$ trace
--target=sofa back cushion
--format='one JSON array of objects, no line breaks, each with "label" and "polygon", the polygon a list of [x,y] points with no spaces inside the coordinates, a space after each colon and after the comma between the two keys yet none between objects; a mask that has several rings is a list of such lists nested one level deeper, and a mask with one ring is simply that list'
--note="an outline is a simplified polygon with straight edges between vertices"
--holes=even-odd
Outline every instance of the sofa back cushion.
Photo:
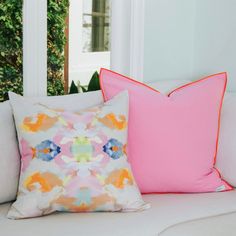
[{"label": "sofa back cushion", "polygon": [[178,88],[167,95],[162,94],[158,91],[148,86],[116,73],[102,68],[100,76],[101,86],[105,100],[110,99],[125,88],[129,91],[130,99],[129,131],[128,148],[128,157],[133,169],[135,177],[140,188],[143,193],[162,192],[206,192],[230,190],[232,187],[220,177],[218,170],[214,166],[217,152],[219,124],[220,114],[222,102],[226,86],[226,73],[216,74]]},{"label": "sofa back cushion", "polygon": [[20,159],[14,123],[12,112],[9,101],[0,103],[0,204],[6,202],[10,201],[15,199],[17,190],[19,174],[20,163]]},{"label": "sofa back cushion", "polygon": [[229,93],[226,93],[222,109],[221,125],[220,132],[219,140],[218,155],[216,165],[218,169],[219,169],[221,173],[223,178],[227,180],[230,184],[236,187],[236,93],[232,92],[227,92]]}]

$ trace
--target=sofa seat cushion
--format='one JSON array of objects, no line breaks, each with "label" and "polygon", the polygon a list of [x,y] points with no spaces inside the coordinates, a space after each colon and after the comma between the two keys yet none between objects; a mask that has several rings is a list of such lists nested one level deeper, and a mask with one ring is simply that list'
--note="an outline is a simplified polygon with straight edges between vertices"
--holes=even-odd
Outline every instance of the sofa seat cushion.
[{"label": "sofa seat cushion", "polygon": [[0,206],[0,235],[9,236],[17,235],[18,236],[63,236],[67,235],[72,236],[84,235],[89,236],[99,235],[108,236],[112,235],[117,236],[131,235],[140,236],[152,236],[157,235],[172,226],[183,222],[195,220],[207,217],[217,216],[223,214],[236,212],[236,190],[230,192],[195,194],[174,194],[144,195],[144,200],[151,203],[151,209],[142,212],[128,213],[58,213],[44,217],[21,220],[10,220],[5,217],[11,204],[5,204]]},{"label": "sofa seat cushion", "polygon": [[195,220],[174,225],[168,228],[159,234],[161,236],[197,236],[201,235],[216,236],[220,236],[224,235],[231,236],[235,236],[236,228],[236,213],[227,213],[229,214],[218,215],[220,216],[209,217],[197,220]]}]

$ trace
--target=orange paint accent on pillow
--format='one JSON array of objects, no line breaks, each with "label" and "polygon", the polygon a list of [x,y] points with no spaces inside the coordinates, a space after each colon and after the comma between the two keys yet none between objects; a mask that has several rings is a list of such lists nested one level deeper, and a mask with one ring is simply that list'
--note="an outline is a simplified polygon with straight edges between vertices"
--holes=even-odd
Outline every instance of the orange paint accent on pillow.
[{"label": "orange paint accent on pillow", "polygon": [[45,192],[50,192],[54,186],[62,186],[62,182],[58,177],[51,173],[47,172],[46,172],[42,174],[38,172],[36,172],[36,173],[30,176],[26,179],[24,184],[26,188],[30,191],[34,190],[35,188],[35,184],[37,184],[37,182],[40,186],[40,191]]},{"label": "orange paint accent on pillow", "polygon": [[49,117],[48,115],[44,114],[38,114],[36,118],[36,122],[35,120],[34,122],[32,117],[26,117],[23,122],[22,127],[24,129],[28,131],[35,132],[40,131],[38,130],[42,130],[44,131],[48,129],[54,125],[57,121],[57,118],[55,117]]},{"label": "orange paint accent on pillow", "polygon": [[107,178],[106,181],[105,179],[106,184],[110,184],[114,185],[117,188],[123,189],[125,184],[125,181],[128,181],[129,184],[133,184],[133,178],[129,171],[126,169],[122,169],[120,170],[116,170],[112,172],[111,173]]},{"label": "orange paint accent on pillow", "polygon": [[98,118],[99,121],[108,127],[112,129],[116,129],[121,130],[125,129],[127,127],[127,123],[125,117],[122,115],[119,116],[119,118],[118,120],[114,113],[110,113],[108,114],[104,117],[102,118]]}]

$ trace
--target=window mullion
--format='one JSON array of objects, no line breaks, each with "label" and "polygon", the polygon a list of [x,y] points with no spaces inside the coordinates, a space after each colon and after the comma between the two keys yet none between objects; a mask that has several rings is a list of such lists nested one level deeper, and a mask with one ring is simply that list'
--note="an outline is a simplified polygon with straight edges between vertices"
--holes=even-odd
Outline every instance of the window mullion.
[{"label": "window mullion", "polygon": [[24,0],[23,13],[23,74],[24,96],[43,96],[47,95],[47,0]]}]

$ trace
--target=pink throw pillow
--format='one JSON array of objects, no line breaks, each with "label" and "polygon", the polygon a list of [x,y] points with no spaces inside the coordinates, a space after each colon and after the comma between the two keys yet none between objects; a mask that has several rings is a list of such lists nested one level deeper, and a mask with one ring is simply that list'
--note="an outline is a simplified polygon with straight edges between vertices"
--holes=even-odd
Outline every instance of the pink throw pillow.
[{"label": "pink throw pillow", "polygon": [[162,94],[158,91],[146,85],[106,69],[101,69],[100,76],[100,82],[105,101],[110,99],[123,90],[128,90],[130,98],[128,145],[128,157],[130,162],[136,179],[142,193],[167,192],[210,192],[231,190],[232,188],[227,182],[223,180],[214,165],[216,160],[219,133],[221,108],[226,86],[227,78],[226,73],[219,73],[185,85],[174,90],[167,95]]}]

